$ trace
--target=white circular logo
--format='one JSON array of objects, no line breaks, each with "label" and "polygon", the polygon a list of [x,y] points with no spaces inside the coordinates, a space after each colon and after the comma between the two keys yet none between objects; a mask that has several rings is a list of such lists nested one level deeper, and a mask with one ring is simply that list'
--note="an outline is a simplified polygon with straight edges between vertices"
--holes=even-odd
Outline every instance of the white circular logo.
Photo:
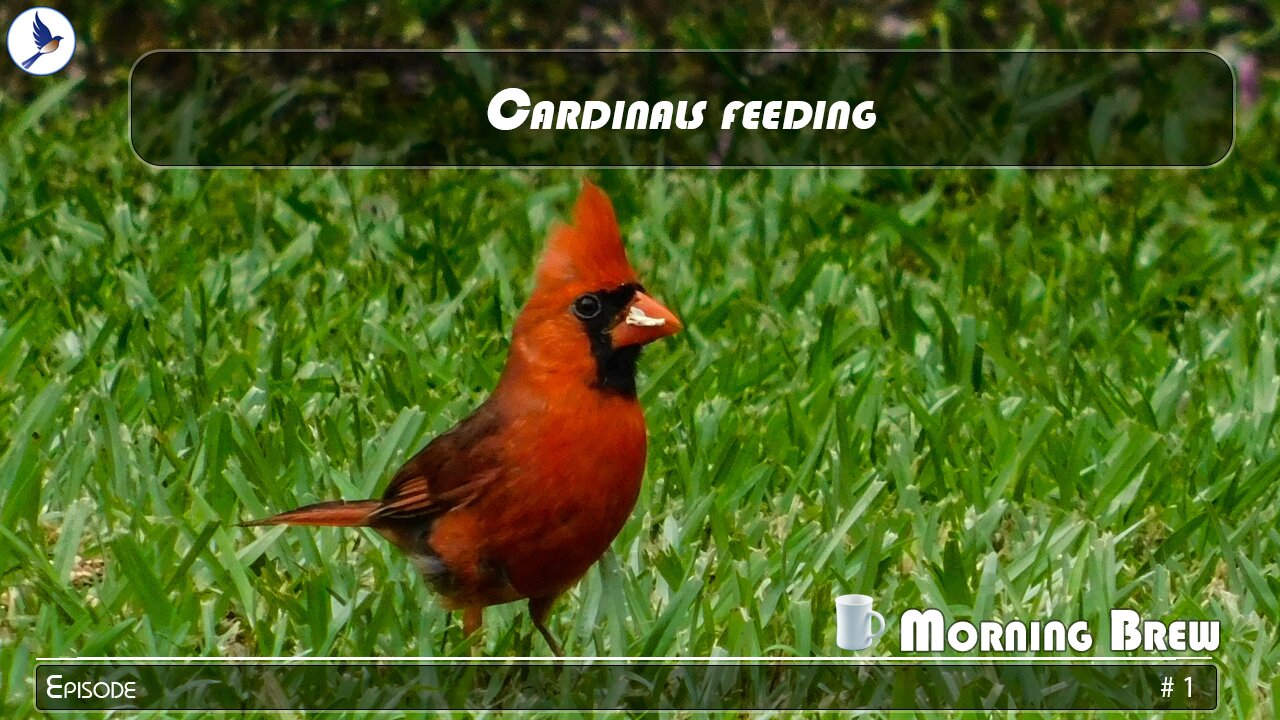
[{"label": "white circular logo", "polygon": [[33,7],[18,15],[9,28],[7,42],[9,53],[15,64],[25,72],[35,75],[49,75],[57,72],[68,64],[76,50],[76,36],[70,22],[62,13],[47,7]]}]

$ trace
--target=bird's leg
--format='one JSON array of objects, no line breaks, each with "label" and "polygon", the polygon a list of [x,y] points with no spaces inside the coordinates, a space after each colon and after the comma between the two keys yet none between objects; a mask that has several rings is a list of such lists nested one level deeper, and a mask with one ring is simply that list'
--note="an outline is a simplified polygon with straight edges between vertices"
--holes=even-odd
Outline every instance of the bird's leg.
[{"label": "bird's leg", "polygon": [[481,639],[479,632],[483,623],[483,607],[477,606],[471,606],[465,608],[463,612],[463,627],[464,637],[470,642],[471,646],[472,654],[474,654]]},{"label": "bird's leg", "polygon": [[463,626],[464,636],[469,637],[481,629],[483,622],[483,608],[473,606],[465,608],[463,616]]},{"label": "bird's leg", "polygon": [[529,598],[529,614],[535,627],[545,640],[553,653],[558,657],[563,657],[564,654],[560,645],[553,637],[546,626],[545,622],[555,598],[554,596]]}]

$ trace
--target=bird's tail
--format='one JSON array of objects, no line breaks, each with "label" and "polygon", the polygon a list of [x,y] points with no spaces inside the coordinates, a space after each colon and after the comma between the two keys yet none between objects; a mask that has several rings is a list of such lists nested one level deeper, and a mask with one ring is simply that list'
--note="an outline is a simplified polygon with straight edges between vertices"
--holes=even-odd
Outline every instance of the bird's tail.
[{"label": "bird's tail", "polygon": [[360,527],[369,525],[371,513],[381,505],[379,500],[364,500],[362,501],[328,501],[309,505],[262,519],[245,522],[240,525],[247,527],[277,525],[326,526],[343,527]]},{"label": "bird's tail", "polygon": [[38,58],[39,58],[42,53],[38,52],[30,58],[25,61],[21,64],[24,69],[29,69]]}]

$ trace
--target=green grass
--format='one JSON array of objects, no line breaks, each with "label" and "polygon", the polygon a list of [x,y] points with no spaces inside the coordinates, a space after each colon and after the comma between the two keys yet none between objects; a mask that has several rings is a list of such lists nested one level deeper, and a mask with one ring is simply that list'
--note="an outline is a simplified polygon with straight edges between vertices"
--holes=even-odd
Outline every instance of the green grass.
[{"label": "green grass", "polygon": [[[1228,163],[1209,171],[1057,172],[594,172],[613,197],[646,286],[680,312],[689,330],[643,357],[641,384],[651,432],[650,463],[638,507],[607,558],[553,611],[552,626],[570,653],[613,655],[834,655],[833,596],[846,591],[874,593],[883,611],[937,605],[956,618],[1089,620],[1104,655],[1107,609],[1128,606],[1147,616],[1220,619],[1223,717],[1274,717],[1280,607],[1280,460],[1276,423],[1280,272],[1276,96],[1243,118],[1240,142]],[[374,535],[335,530],[241,530],[234,522],[324,498],[374,496],[403,458],[476,406],[500,373],[508,334],[550,221],[568,211],[579,176],[573,172],[149,171],[121,140],[121,103],[73,120],[46,114],[67,86],[56,86],[28,112],[0,114],[0,527],[0,694],[8,716],[31,715],[30,672],[35,657],[79,655],[467,654],[459,627],[434,603],[408,563]],[[502,655],[546,652],[517,605],[489,610],[483,652]],[[878,647],[896,650],[894,627]]]}]

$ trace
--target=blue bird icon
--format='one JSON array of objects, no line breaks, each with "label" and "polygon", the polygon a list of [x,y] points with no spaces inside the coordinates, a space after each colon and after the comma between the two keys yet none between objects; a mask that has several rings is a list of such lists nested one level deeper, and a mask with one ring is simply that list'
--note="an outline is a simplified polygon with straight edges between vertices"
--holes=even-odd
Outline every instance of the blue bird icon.
[{"label": "blue bird icon", "polygon": [[20,65],[25,69],[29,69],[42,55],[52,53],[58,49],[62,36],[53,36],[50,30],[40,19],[36,12],[33,28],[33,35],[35,44],[38,49],[37,53],[25,61]]}]

